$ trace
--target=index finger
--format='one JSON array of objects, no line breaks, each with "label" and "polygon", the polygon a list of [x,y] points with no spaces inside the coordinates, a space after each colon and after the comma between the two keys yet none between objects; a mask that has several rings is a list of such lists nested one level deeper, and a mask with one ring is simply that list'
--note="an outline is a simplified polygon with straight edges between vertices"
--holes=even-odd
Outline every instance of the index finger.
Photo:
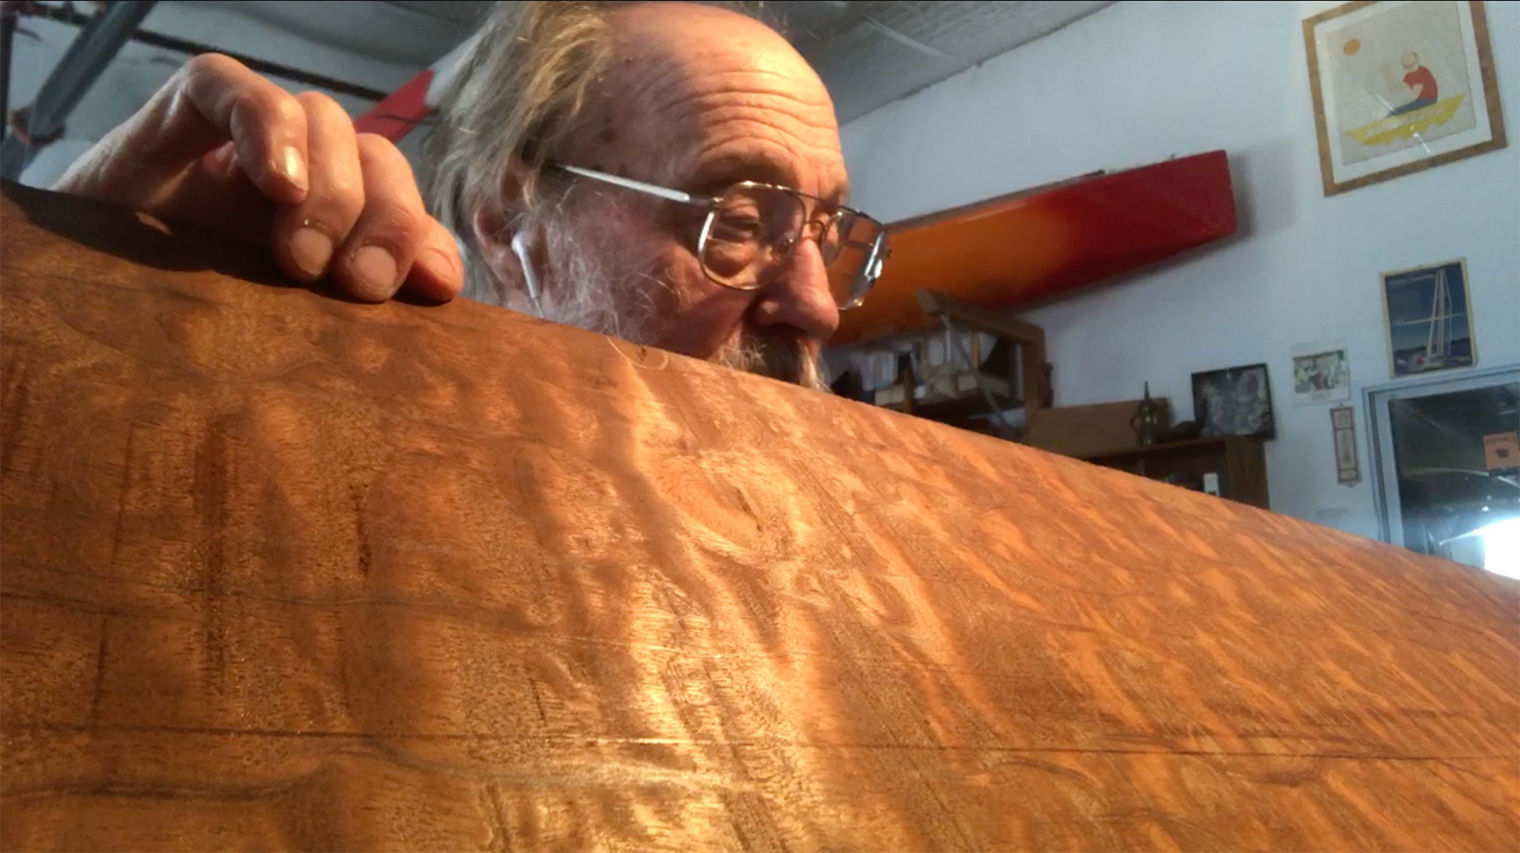
[{"label": "index finger", "polygon": [[306,115],[295,97],[231,58],[217,54],[201,54],[193,58],[179,71],[177,85],[166,86],[168,101],[146,111],[145,122],[157,126],[159,144],[153,154],[165,160],[167,165],[182,165],[206,154],[230,140],[233,144],[239,166],[261,193],[275,202],[288,204],[301,203],[308,189]]}]

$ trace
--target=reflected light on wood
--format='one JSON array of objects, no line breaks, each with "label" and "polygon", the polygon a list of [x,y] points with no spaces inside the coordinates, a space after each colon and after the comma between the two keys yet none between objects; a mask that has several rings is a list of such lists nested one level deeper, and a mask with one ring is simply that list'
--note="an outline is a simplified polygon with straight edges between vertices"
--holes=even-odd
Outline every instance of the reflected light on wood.
[{"label": "reflected light on wood", "polygon": [[3,571],[0,575],[0,726],[4,744],[0,839],[6,849],[215,849],[219,848],[761,850],[1226,849],[1516,849],[1520,844],[1520,599],[1516,583],[1290,519],[980,436],[463,301],[439,307],[352,304],[279,285],[261,255],[204,236],[159,234],[119,211],[10,187],[3,208]]}]

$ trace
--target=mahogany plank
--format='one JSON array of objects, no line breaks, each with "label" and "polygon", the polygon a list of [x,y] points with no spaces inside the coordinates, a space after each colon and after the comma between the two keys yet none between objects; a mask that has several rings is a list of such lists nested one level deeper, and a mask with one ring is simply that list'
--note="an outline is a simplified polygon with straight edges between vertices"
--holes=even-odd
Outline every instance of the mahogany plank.
[{"label": "mahogany plank", "polygon": [[1286,518],[948,427],[471,303],[359,305],[280,285],[258,253],[186,230],[171,236],[122,212],[7,186],[0,229],[0,845],[7,849],[477,849],[738,850],[1317,849],[1492,850],[1520,848],[1520,596],[1514,582]]}]

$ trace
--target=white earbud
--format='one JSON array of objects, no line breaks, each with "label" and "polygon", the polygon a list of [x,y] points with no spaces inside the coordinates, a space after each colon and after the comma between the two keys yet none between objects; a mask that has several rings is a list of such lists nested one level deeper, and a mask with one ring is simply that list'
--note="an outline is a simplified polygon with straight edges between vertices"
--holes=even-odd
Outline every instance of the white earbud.
[{"label": "white earbud", "polygon": [[538,282],[529,256],[526,239],[524,232],[517,232],[510,241],[510,246],[520,263],[522,269],[525,285],[535,314],[542,319],[543,313],[540,301],[540,294]]}]

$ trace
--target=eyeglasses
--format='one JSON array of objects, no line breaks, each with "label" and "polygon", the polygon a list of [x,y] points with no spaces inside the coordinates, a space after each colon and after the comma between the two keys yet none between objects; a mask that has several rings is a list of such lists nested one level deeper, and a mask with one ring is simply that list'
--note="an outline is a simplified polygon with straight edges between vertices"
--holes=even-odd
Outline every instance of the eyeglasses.
[{"label": "eyeglasses", "polygon": [[804,238],[817,241],[823,259],[832,296],[840,311],[858,307],[878,278],[890,251],[885,244],[885,225],[863,213],[787,187],[750,181],[735,183],[717,196],[705,197],[580,167],[549,163],[564,172],[687,205],[705,208],[707,213],[697,239],[696,254],[705,277],[723,287],[747,291],[761,288],[780,262],[790,258]]}]

